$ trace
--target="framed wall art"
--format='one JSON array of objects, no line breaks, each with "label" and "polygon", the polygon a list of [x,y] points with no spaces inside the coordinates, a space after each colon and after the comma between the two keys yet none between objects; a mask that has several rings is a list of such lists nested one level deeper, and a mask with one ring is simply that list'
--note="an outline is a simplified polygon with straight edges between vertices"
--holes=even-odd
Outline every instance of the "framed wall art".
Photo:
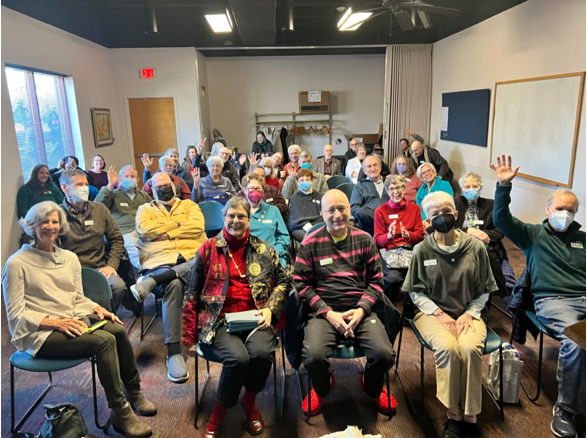
[{"label": "framed wall art", "polygon": [[95,147],[100,147],[113,144],[114,140],[112,129],[111,115],[109,109],[92,108],[91,110],[93,131],[94,135]]}]

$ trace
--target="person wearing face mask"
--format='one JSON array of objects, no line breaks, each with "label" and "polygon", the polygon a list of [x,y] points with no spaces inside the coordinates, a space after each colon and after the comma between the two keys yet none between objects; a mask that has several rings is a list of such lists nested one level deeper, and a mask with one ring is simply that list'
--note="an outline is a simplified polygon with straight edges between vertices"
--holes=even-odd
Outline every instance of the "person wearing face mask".
[{"label": "person wearing face mask", "polygon": [[[285,222],[287,218],[288,212],[288,205],[282,195],[280,190],[273,186],[266,183],[265,188],[263,192],[263,202],[274,206],[278,208]],[[257,166],[251,169],[251,174],[256,174],[264,178],[267,183],[266,168]],[[247,199],[247,197],[244,189],[241,189],[236,195]]]},{"label": "person wearing face mask", "polygon": [[142,205],[151,202],[151,198],[146,193],[139,190],[137,185],[138,179],[138,173],[135,167],[131,165],[127,165],[122,167],[117,174],[115,166],[110,166],[108,170],[108,184],[102,188],[94,201],[103,204],[109,209],[124,238],[124,244],[131,262],[133,266],[140,270],[140,265],[137,246],[138,238],[135,228],[135,221],[138,208]]},{"label": "person wearing face mask", "polygon": [[[164,155],[159,158],[159,171],[154,173],[154,175],[160,172],[166,174],[170,177],[175,188],[175,193],[179,194],[180,199],[185,200],[191,199],[191,192],[184,179],[173,174],[174,166],[174,160],[168,156]],[[148,194],[153,199],[154,195],[151,183],[151,179],[148,179],[143,186],[142,191]]]},{"label": "person wearing face mask", "polygon": [[358,177],[361,169],[362,164],[367,152],[364,144],[360,143],[357,147],[357,155],[349,161],[347,162],[346,169],[345,173],[347,177],[351,179],[354,184],[357,184]]},{"label": "person wearing face mask", "polygon": [[273,152],[273,144],[268,140],[263,132],[259,131],[256,136],[256,140],[252,146],[252,152],[260,154],[263,156],[270,156]]},{"label": "person wearing face mask", "polygon": [[334,151],[332,145],[328,144],[325,145],[323,150],[324,156],[315,160],[314,165],[314,170],[319,173],[324,175],[326,179],[336,175],[342,175],[342,166],[341,162],[337,158],[333,158]]},{"label": "person wearing face mask", "polygon": [[[121,306],[124,297],[128,290],[125,283],[117,272],[121,260],[125,252],[123,237],[112,215],[106,206],[100,203],[89,201],[89,189],[86,174],[78,169],[71,169],[63,172],[60,179],[61,188],[65,195],[65,199],[61,206],[65,213],[69,226],[69,231],[60,238],[60,247],[72,251],[77,255],[82,266],[97,269],[106,277],[110,285],[115,306],[115,312]],[[108,250],[106,244],[105,239],[108,245]]]},{"label": "person wearing face mask", "polygon": [[322,222],[321,211],[321,201],[323,194],[312,189],[313,177],[312,171],[305,169],[300,169],[296,175],[296,179],[299,189],[290,199],[289,204],[289,209],[288,228],[292,236],[298,241],[302,241],[305,235],[307,230],[317,223]]},{"label": "person wearing face mask", "polygon": [[398,301],[398,296],[407,272],[411,258],[413,247],[424,239],[424,231],[421,219],[420,208],[414,203],[407,200],[404,195],[406,186],[405,179],[399,175],[392,175],[385,182],[385,189],[390,199],[375,210],[374,223],[374,239],[382,257],[382,263],[384,278],[384,292],[392,302]]},{"label": "person wearing face mask", "polygon": [[482,406],[482,357],[486,335],[485,308],[489,295],[497,290],[484,243],[455,228],[458,217],[452,195],[442,192],[435,192],[426,196],[422,202],[422,206],[435,231],[414,248],[410,266],[401,290],[408,292],[416,308],[414,323],[424,339],[433,350],[436,364],[436,396],[447,409],[447,419],[441,437],[480,437],[480,432],[476,422]]},{"label": "person wearing face mask", "polygon": [[486,245],[491,265],[492,271],[502,297],[509,296],[516,281],[513,269],[509,263],[506,250],[502,242],[503,234],[498,230],[493,221],[493,200],[481,197],[483,185],[483,178],[475,172],[467,172],[458,180],[463,193],[462,196],[455,197],[455,203],[458,214],[456,227],[482,242]]},{"label": "person wearing face mask", "polygon": [[405,199],[411,202],[416,202],[417,193],[423,183],[421,179],[416,175],[416,171],[411,160],[402,155],[398,155],[395,159],[392,166],[391,173],[393,175],[399,175],[403,177],[406,183],[404,195]]},{"label": "person wearing face mask", "polygon": [[176,197],[175,190],[169,175],[161,172],[155,174],[152,178],[155,200],[139,207],[136,217],[136,231],[139,237],[138,244],[139,256],[142,269],[141,276],[130,289],[137,302],[142,303],[151,292],[161,297],[163,304],[163,317],[164,341],[167,348],[167,378],[174,383],[182,383],[188,380],[189,376],[180,346],[183,302],[184,295],[195,253],[206,240],[204,228],[204,218],[199,206],[190,200],[181,200]]},{"label": "person wearing face mask", "polygon": [[[271,157],[266,157],[261,159],[256,163],[252,164],[255,159],[251,160],[251,166],[248,173],[252,173],[256,168],[260,167],[263,171],[263,175],[265,178],[266,185],[274,187],[280,191],[281,188],[279,178],[276,177],[276,172],[274,163]],[[250,154],[254,156],[256,154]],[[255,158],[258,159],[258,156]]]},{"label": "person wearing face mask", "polygon": [[[312,189],[317,192],[324,193],[329,189],[324,175],[312,170],[313,166],[313,161],[312,156],[308,151],[304,151],[300,154],[299,159],[300,169],[305,169],[311,171],[313,175]],[[287,199],[290,199],[299,189],[296,180],[297,171],[296,173],[287,178],[283,186],[282,191],[283,196]]]},{"label": "person wearing face mask", "polygon": [[265,181],[262,176],[255,174],[249,174],[243,178],[243,188],[251,208],[251,220],[250,224],[251,234],[261,239],[265,240],[274,247],[280,257],[280,261],[284,267],[286,266],[288,249],[290,242],[290,237],[286,225],[278,208],[263,202],[263,195],[265,187]]},{"label": "person wearing face mask", "polygon": [[225,205],[229,198],[236,194],[234,187],[229,179],[221,175],[224,164],[223,160],[217,156],[213,156],[208,159],[206,163],[209,172],[207,176],[203,178],[196,177],[194,183],[194,189],[192,193],[192,201],[198,203],[204,201],[214,201]]},{"label": "person wearing face mask", "polygon": [[576,437],[575,416],[581,408],[581,388],[585,383],[585,353],[578,345],[562,333],[565,328],[579,321],[586,319],[586,233],[580,230],[581,226],[574,219],[579,207],[579,200],[570,190],[557,190],[548,198],[545,211],[547,218],[540,224],[528,224],[512,216],[509,208],[512,182],[521,166],[512,169],[511,156],[497,156],[497,165],[491,164],[491,168],[495,170],[498,183],[496,188],[493,215],[493,220],[500,231],[524,252],[531,281],[531,289],[536,315],[540,322],[550,330],[561,343],[557,368],[558,398],[553,409],[552,432],[559,437]]}]

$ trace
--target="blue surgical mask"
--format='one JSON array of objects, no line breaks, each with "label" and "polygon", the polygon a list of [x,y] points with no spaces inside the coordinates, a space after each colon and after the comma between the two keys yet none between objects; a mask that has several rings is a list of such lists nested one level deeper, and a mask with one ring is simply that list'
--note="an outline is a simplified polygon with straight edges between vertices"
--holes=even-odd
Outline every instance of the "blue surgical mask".
[{"label": "blue surgical mask", "polygon": [[312,182],[306,181],[302,181],[304,182],[300,182],[298,185],[301,191],[306,192],[308,192],[312,186]]},{"label": "blue surgical mask", "polygon": [[311,170],[312,168],[312,164],[310,163],[305,163],[301,165],[302,170],[303,169],[306,169]]},{"label": "blue surgical mask", "polygon": [[137,188],[137,183],[136,179],[132,178],[124,178],[122,179],[121,180],[121,184],[124,189],[128,191]]},{"label": "blue surgical mask", "polygon": [[470,202],[474,202],[475,201],[479,198],[481,194],[481,190],[480,189],[474,190],[476,189],[467,189],[469,190],[465,190],[463,194],[464,194],[465,198]]},{"label": "blue surgical mask", "polygon": [[401,174],[405,173],[407,170],[407,165],[397,165],[396,167],[398,172]]}]

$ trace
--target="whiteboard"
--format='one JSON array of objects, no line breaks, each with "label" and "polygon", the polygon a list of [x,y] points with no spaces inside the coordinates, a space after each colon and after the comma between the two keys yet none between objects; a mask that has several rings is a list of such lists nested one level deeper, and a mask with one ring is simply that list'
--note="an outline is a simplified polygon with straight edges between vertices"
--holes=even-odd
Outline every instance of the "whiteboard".
[{"label": "whiteboard", "polygon": [[518,176],[562,187],[571,187],[577,142],[585,72],[495,83],[492,146],[491,159],[502,154],[511,155],[513,165],[521,165]]}]

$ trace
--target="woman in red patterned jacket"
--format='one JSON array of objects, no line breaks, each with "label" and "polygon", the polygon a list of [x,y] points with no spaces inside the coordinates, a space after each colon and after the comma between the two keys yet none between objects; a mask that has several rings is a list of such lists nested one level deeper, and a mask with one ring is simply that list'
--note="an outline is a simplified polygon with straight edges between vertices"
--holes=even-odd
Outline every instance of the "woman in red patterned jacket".
[{"label": "woman in red patterned jacket", "polygon": [[[227,409],[236,405],[241,388],[246,387],[241,403],[247,418],[246,427],[253,436],[263,432],[264,424],[255,402],[257,393],[263,389],[274,360],[275,334],[291,285],[291,276],[281,265],[278,254],[267,242],[250,235],[249,223],[251,218],[249,202],[244,198],[232,197],[223,208],[224,228],[218,235],[205,242],[197,252],[188,287],[188,303],[184,312],[185,336],[184,342],[191,344],[198,342],[205,355],[214,355],[222,359],[223,366],[217,392],[218,398],[202,436],[206,438],[217,437]],[[261,318],[256,329],[238,332],[228,332],[225,320],[226,313],[240,312],[254,309]]]}]

